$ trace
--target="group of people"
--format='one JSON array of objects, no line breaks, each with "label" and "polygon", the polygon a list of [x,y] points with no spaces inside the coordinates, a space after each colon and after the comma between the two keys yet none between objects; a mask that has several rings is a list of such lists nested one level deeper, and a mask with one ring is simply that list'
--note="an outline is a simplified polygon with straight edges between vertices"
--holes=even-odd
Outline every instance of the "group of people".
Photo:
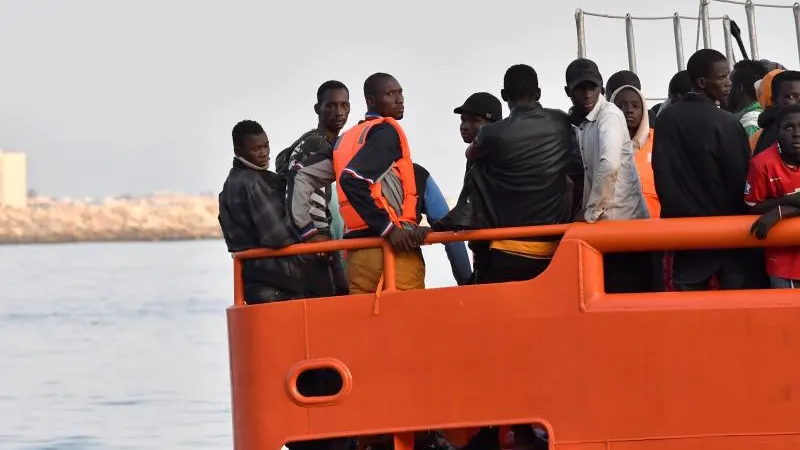
[{"label": "group of people", "polygon": [[[326,81],[317,90],[317,125],[278,154],[274,171],[269,170],[270,141],[260,124],[246,119],[233,127],[233,165],[219,197],[219,220],[230,253],[258,247],[279,248],[298,243],[362,237],[384,237],[396,251],[396,286],[403,291],[424,288],[425,266],[420,248],[431,230],[460,230],[624,220],[758,214],[750,233],[763,240],[778,221],[800,215],[800,73],[767,61],[742,60],[731,68],[725,56],[711,48],[697,51],[669,83],[667,101],[648,109],[639,78],[631,71],[618,71],[605,82],[595,62],[577,58],[565,70],[565,93],[573,105],[568,112],[542,107],[537,72],[526,64],[513,65],[506,71],[500,96],[511,112],[503,119],[501,100],[486,91],[473,94],[453,112],[461,117],[460,133],[466,146],[464,184],[455,206],[451,211],[430,172],[413,161],[413,150],[400,123],[404,115],[403,88],[389,73],[373,73],[363,85],[367,113],[354,127],[342,132],[351,110],[349,89],[339,81]],[[800,287],[800,250],[796,247],[605,254],[606,292]],[[248,260],[243,265],[245,300],[248,304],[379,291],[383,281],[382,249],[364,249],[339,252]],[[470,242],[472,265],[464,242],[444,245],[458,285],[530,280],[545,271],[558,247],[558,237]],[[336,380],[320,377],[305,380],[298,388],[308,396],[336,392]],[[291,449],[352,449],[352,439],[330,439],[292,444]],[[513,427],[516,446],[547,448],[531,427]],[[468,449],[497,448],[497,428],[483,428],[467,445]],[[422,447],[453,448],[434,432],[423,434]],[[421,225],[423,214],[431,227]]]},{"label": "group of people", "polygon": [[[399,290],[424,289],[425,266],[420,248],[430,230],[458,230],[641,219],[759,214],[751,232],[761,240],[779,220],[800,215],[800,73],[766,61],[740,60],[732,69],[724,55],[712,49],[701,49],[670,82],[667,101],[648,110],[639,78],[631,71],[618,71],[605,82],[595,62],[578,58],[565,69],[565,92],[573,104],[568,112],[542,107],[537,72],[526,64],[513,65],[506,71],[500,96],[511,110],[504,119],[500,99],[487,92],[475,93],[453,111],[461,117],[460,134],[467,146],[463,188],[452,211],[430,173],[416,162],[401,122],[404,114],[403,90],[397,79],[383,72],[368,76],[363,87],[367,113],[354,127],[342,132],[351,110],[349,89],[339,81],[326,81],[317,90],[317,124],[276,156],[275,171],[269,170],[270,141],[260,124],[245,119],[233,128],[234,162],[219,198],[220,222],[229,252],[261,247],[279,248],[298,243],[361,237],[383,237],[396,249],[396,283]],[[607,254],[604,259],[607,292],[761,288],[800,287],[800,254],[796,248]],[[301,298],[377,292],[384,281],[381,248],[326,253],[245,261],[243,276],[247,303],[260,303]],[[464,242],[445,245],[454,276],[459,285],[491,283],[531,279],[545,271],[560,242],[557,237],[470,242],[472,265]],[[421,225],[423,214],[431,227]]]}]

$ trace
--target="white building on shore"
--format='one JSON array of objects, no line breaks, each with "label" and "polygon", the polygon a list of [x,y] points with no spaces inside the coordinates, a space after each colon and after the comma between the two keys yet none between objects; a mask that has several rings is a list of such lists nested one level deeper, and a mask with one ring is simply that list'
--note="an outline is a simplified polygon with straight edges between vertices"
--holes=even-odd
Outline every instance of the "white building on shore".
[{"label": "white building on shore", "polygon": [[27,161],[26,154],[17,152],[5,152],[0,149],[0,206],[23,207],[27,205]]}]

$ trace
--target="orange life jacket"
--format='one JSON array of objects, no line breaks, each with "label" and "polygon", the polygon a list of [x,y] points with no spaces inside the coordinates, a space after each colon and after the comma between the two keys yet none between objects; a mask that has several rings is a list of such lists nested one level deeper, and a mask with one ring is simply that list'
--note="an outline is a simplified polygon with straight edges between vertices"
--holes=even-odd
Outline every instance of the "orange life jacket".
[{"label": "orange life jacket", "polygon": [[653,172],[651,160],[654,134],[654,130],[650,128],[648,138],[644,145],[638,149],[634,155],[634,160],[638,170],[642,187],[643,195],[651,218],[660,218],[661,205],[656,192]]},{"label": "orange life jacket", "polygon": [[[363,121],[342,134],[336,142],[333,153],[333,166],[336,178],[340,212],[345,226],[345,232],[363,230],[369,228],[353,207],[341,187],[340,178],[350,162],[364,146],[368,132],[373,126],[383,123],[387,123],[394,127],[400,139],[401,158],[393,164],[392,169],[401,181],[403,193],[403,202],[401,211],[396,211],[391,207],[383,194],[380,181],[365,179],[370,185],[370,193],[377,207],[386,211],[394,225],[401,226],[403,222],[416,223],[417,219],[417,195],[413,164],[411,159],[409,147],[405,133],[395,119],[382,117]],[[357,173],[349,172],[353,175],[360,177]]]}]

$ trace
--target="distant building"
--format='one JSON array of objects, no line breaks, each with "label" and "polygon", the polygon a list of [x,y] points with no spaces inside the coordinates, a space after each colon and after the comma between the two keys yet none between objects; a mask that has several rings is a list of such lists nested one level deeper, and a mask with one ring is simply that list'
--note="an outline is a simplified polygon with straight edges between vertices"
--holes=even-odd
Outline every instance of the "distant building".
[{"label": "distant building", "polygon": [[27,205],[27,161],[25,153],[7,152],[0,150],[0,206],[23,207]]}]

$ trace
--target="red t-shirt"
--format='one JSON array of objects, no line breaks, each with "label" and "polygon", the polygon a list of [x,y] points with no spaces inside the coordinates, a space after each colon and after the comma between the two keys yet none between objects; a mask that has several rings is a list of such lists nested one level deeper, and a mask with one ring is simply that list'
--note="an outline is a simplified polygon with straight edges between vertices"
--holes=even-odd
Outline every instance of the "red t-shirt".
[{"label": "red t-shirt", "polygon": [[[800,169],[787,167],[781,159],[777,144],[773,145],[754,157],[750,162],[745,192],[745,201],[748,205],[753,206],[768,199],[776,198],[795,193],[800,192]],[[796,280],[800,279],[800,247],[775,247],[766,249],[766,270],[771,275],[777,277]]]}]

